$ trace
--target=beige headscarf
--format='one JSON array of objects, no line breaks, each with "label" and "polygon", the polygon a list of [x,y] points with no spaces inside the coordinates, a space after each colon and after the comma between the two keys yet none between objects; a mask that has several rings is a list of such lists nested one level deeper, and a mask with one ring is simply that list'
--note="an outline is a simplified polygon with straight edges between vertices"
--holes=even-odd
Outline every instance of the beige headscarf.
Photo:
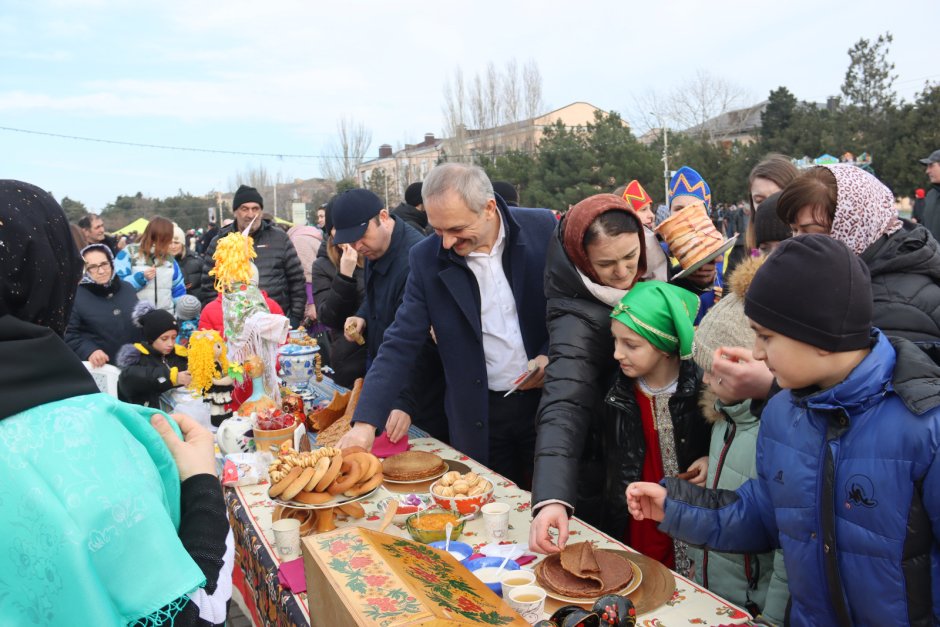
[{"label": "beige headscarf", "polygon": [[898,217],[892,192],[874,176],[854,165],[846,164],[824,165],[836,178],[837,192],[836,208],[830,236],[846,245],[859,255],[883,236],[892,234],[901,228],[903,224]]}]

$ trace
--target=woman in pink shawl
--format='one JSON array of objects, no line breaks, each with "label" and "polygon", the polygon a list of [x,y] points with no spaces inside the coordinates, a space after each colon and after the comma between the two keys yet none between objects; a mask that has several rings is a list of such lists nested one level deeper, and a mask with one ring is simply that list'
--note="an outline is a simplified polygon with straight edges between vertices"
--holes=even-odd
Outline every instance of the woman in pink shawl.
[{"label": "woman in pink shawl", "polygon": [[827,234],[847,245],[866,263],[871,276],[874,305],[874,324],[888,335],[903,337],[916,343],[940,364],[940,249],[937,242],[923,226],[899,218],[891,191],[874,176],[854,165],[837,164],[812,168],[804,172],[786,187],[777,202],[778,216],[793,229],[794,234],[817,233]]}]

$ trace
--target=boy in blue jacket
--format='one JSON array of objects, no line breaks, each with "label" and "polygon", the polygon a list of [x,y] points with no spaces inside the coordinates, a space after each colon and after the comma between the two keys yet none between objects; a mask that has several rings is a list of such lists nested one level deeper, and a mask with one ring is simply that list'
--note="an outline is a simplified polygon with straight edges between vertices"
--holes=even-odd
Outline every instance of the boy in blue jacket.
[{"label": "boy in blue jacket", "polygon": [[757,445],[757,476],[735,490],[707,490],[670,477],[661,484],[633,483],[627,489],[627,506],[634,518],[660,520],[659,529],[683,541],[720,551],[757,552],[782,547],[792,596],[787,618],[791,625],[936,625],[940,617],[940,371],[913,343],[885,336],[871,325],[872,303],[869,276],[864,263],[842,243],[822,235],[804,235],[784,242],[758,271],[745,299],[745,312],[756,334],[754,357],[766,362],[783,391],[772,398],[764,410]]}]

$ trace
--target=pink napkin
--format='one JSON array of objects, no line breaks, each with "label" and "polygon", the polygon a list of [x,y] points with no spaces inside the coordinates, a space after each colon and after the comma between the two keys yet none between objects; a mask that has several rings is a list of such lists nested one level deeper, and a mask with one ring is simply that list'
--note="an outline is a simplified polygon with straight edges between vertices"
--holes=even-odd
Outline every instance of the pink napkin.
[{"label": "pink napkin", "polygon": [[380,458],[386,458],[399,453],[409,450],[410,446],[407,434],[400,439],[397,443],[391,443],[388,438],[387,432],[384,432],[376,438],[372,447],[371,453]]},{"label": "pink napkin", "polygon": [[302,557],[281,564],[278,570],[278,578],[281,585],[295,593],[306,592],[306,582]]}]

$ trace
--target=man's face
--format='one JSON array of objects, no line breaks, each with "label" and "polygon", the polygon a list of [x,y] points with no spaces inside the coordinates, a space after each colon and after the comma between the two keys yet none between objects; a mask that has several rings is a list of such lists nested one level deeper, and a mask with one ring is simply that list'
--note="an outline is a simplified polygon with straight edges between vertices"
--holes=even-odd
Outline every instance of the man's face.
[{"label": "man's face", "polygon": [[382,257],[387,251],[390,244],[394,223],[387,210],[383,209],[377,217],[369,220],[367,229],[362,238],[351,244],[356,251],[368,259],[374,261]]},{"label": "man's face", "polygon": [[713,283],[717,274],[716,264],[721,258],[720,256],[715,259],[705,264],[688,276],[688,280],[694,284],[704,289],[710,287]]},{"label": "man's face", "polygon": [[940,184],[940,162],[935,162],[926,166],[926,173],[932,185],[933,184]]},{"label": "man's face", "polygon": [[261,205],[255,202],[248,202],[243,204],[234,211],[237,230],[242,231],[254,220],[253,224],[250,232],[256,232],[261,226],[261,217],[262,209]]},{"label": "man's face", "polygon": [[321,209],[317,211],[317,224],[321,229],[325,227],[325,210]]},{"label": "man's face", "polygon": [[87,229],[82,229],[90,243],[101,243],[105,237],[105,229],[103,221],[99,218],[93,218],[90,227]]},{"label": "man's face", "polygon": [[494,245],[499,232],[500,219],[495,199],[490,199],[480,214],[468,207],[456,192],[449,190],[442,194],[425,200],[425,207],[429,223],[437,234],[442,238],[442,244],[445,249],[451,249],[460,256],[465,256],[472,252],[488,252]]}]

